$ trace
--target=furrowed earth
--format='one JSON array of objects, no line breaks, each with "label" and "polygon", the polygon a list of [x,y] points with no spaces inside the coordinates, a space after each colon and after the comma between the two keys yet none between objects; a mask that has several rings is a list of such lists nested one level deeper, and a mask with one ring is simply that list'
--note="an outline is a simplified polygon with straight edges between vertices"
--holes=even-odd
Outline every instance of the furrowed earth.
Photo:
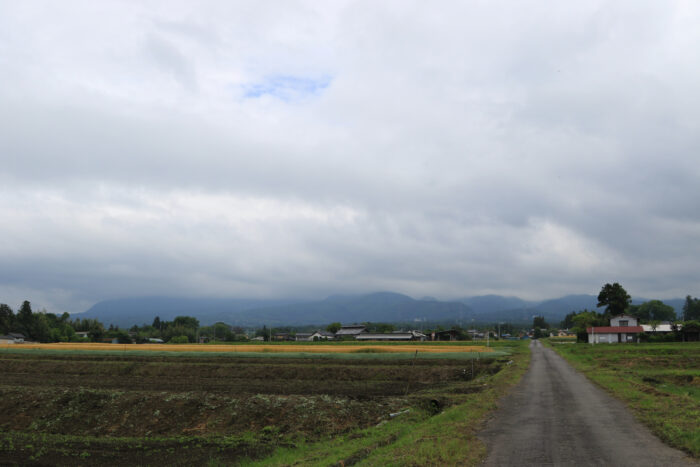
[{"label": "furrowed earth", "polygon": [[389,358],[394,355],[370,353],[367,358],[338,359],[322,355],[299,357],[272,354],[256,357],[234,354],[186,354],[76,353],[53,351],[4,351],[0,352],[0,414],[0,455],[5,463],[27,465],[76,465],[153,464],[184,465],[212,462],[234,464],[244,459],[262,459],[277,447],[329,438],[390,420],[390,415],[406,409],[435,413],[462,401],[472,393],[480,391],[479,376],[496,374],[506,359],[490,358],[471,359],[445,358]]}]

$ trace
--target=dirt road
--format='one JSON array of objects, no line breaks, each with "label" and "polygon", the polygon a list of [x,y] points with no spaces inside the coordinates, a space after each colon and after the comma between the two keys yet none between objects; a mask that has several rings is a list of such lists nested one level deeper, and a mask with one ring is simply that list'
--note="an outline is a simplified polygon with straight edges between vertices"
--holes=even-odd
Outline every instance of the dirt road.
[{"label": "dirt road", "polygon": [[544,347],[536,340],[531,345],[532,359],[530,368],[514,391],[501,401],[501,406],[479,436],[488,446],[488,457],[483,465],[490,466],[658,466],[698,465],[679,451],[665,445],[634,418],[621,402],[617,401],[589,381],[550,349]]}]

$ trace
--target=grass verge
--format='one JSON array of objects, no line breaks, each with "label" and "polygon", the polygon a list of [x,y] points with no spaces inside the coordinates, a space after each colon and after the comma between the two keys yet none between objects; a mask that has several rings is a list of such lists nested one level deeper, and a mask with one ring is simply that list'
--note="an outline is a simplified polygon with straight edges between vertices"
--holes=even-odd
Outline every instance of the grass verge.
[{"label": "grass verge", "polygon": [[685,451],[695,458],[700,458],[700,343],[601,344],[597,345],[581,344],[565,345],[550,342],[546,343],[590,379],[626,404],[640,421],[646,425],[667,444]]}]

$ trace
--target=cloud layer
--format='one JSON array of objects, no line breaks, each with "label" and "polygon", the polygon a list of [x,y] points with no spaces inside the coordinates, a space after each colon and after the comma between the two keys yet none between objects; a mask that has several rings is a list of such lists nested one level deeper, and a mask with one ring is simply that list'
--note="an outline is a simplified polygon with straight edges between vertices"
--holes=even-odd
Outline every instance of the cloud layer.
[{"label": "cloud layer", "polygon": [[513,294],[532,299],[568,293],[595,293],[605,281],[620,281],[633,295],[667,297],[700,293],[697,259],[700,255],[700,90],[700,58],[700,6],[695,2],[496,2],[271,2],[40,2],[0,3],[0,204],[4,224],[0,232],[0,301],[16,305],[25,297],[53,311],[80,311],[99,299],[138,295],[284,296],[317,297],[330,293],[386,290],[445,298],[484,293]]}]

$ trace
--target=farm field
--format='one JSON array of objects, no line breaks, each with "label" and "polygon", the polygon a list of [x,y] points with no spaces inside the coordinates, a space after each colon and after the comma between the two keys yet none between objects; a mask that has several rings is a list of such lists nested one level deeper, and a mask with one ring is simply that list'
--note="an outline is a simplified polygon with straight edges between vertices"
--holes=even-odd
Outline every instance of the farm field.
[{"label": "farm field", "polygon": [[[357,353],[346,359],[327,354],[285,355],[259,352],[256,357],[237,353],[183,352],[129,352],[34,350],[1,349],[0,354],[0,414],[0,458],[7,463],[46,465],[104,465],[127,464],[152,465],[228,465],[258,461],[277,465],[291,462],[275,456],[306,458],[303,464],[314,464],[307,456],[316,456],[321,464],[337,456],[337,461],[368,457],[367,446],[380,442],[379,455],[412,433],[423,433],[432,422],[464,413],[463,423],[473,424],[475,414],[485,414],[499,393],[525,369],[527,356],[526,347],[514,342],[491,354],[470,353],[480,359],[450,358],[470,352],[434,354],[419,351],[418,358],[408,353]],[[470,454],[475,459],[482,453],[476,440]],[[450,421],[433,432],[453,426]],[[466,456],[463,445],[459,455]],[[463,429],[462,438],[470,432]]]},{"label": "farm field", "polygon": [[646,424],[659,437],[670,445],[686,451],[696,458],[700,458],[700,343],[598,344],[564,344],[550,343],[555,350],[589,378],[625,402],[639,420]]},{"label": "farm field", "polygon": [[412,353],[417,350],[421,353],[454,353],[487,352],[494,350],[480,345],[441,345],[421,343],[409,344],[383,343],[362,344],[350,343],[300,343],[246,344],[237,345],[233,344],[212,345],[190,344],[120,344],[98,343],[25,343],[17,346],[17,350],[65,350],[88,351],[131,351],[154,352],[199,352],[230,353],[266,352],[293,353],[301,352],[308,353],[369,353],[373,352],[396,353]]}]

